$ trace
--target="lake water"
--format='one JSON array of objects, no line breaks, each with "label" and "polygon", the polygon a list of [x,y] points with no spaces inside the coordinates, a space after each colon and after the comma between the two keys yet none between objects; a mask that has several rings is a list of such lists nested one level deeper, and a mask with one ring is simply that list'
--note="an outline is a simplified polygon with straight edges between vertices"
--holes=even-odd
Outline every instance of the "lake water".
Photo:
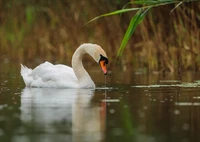
[{"label": "lake water", "polygon": [[158,74],[147,74],[140,72],[123,71],[120,69],[112,69],[107,76],[106,80],[108,84],[104,85],[104,77],[103,73],[95,68],[90,73],[97,86],[96,90],[84,89],[74,89],[26,88],[20,75],[20,67],[18,63],[14,64],[8,63],[0,63],[0,81],[1,85],[0,92],[0,142],[56,142],[121,142],[123,141],[130,142],[195,142],[200,141],[200,81],[200,77],[198,73],[187,72],[177,76],[169,73],[164,75]]}]

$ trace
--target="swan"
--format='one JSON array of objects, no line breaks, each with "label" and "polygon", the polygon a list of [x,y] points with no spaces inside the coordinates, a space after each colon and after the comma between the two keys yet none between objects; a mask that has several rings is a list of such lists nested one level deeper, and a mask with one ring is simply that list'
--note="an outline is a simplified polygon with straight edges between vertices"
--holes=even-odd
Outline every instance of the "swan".
[{"label": "swan", "polygon": [[90,43],[84,43],[77,48],[72,57],[72,67],[60,64],[54,65],[51,63],[46,61],[35,68],[33,69],[28,68],[25,66],[21,64],[21,75],[25,83],[26,87],[36,87],[45,88],[45,87],[54,88],[95,88],[95,85],[93,81],[86,70],[85,69],[82,63],[82,58],[84,54],[88,53],[100,66],[101,67],[104,74],[105,76],[107,73],[106,64],[108,64],[108,58],[105,52],[99,45]]}]

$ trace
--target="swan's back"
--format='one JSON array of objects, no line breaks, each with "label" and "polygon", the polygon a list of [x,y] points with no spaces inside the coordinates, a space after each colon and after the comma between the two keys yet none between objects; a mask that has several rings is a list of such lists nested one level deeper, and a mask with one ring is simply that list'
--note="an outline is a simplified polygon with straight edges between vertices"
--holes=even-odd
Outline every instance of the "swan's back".
[{"label": "swan's back", "polygon": [[21,65],[21,75],[27,87],[47,87],[64,88],[77,88],[77,79],[72,68],[67,66],[58,64],[59,65],[54,65],[48,62],[46,62],[41,64],[34,69],[33,70],[25,66]]},{"label": "swan's back", "polygon": [[82,56],[87,53],[88,54],[99,64],[103,71],[105,76],[107,73],[106,64],[108,64],[108,60],[107,56],[105,52],[99,45],[95,44],[88,43],[84,43],[77,48],[72,57],[72,68],[65,65],[54,65],[48,62],[46,62],[38,66],[34,69],[33,70],[21,65],[21,74],[25,83],[27,87],[44,87],[65,88],[95,88],[95,85],[93,81],[88,73],[85,69],[82,62]]}]

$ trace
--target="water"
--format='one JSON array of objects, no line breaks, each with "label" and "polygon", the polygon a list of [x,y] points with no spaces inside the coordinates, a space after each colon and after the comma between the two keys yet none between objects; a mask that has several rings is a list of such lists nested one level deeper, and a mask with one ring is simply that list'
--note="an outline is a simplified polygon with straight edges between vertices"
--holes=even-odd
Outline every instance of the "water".
[{"label": "water", "polygon": [[200,92],[200,84],[198,80],[200,78],[199,74],[193,73],[183,73],[181,78],[177,79],[176,75],[172,74],[161,75],[157,74],[146,74],[139,72],[131,72],[115,69],[107,75],[106,86],[101,71],[91,71],[90,74],[97,84],[96,90],[84,89],[75,89],[25,88],[19,72],[21,67],[17,64],[4,63],[0,65],[0,81],[1,85],[0,94],[0,141],[5,142],[60,142],[64,141],[67,142],[119,142],[123,141],[132,142],[195,142],[200,141]]}]

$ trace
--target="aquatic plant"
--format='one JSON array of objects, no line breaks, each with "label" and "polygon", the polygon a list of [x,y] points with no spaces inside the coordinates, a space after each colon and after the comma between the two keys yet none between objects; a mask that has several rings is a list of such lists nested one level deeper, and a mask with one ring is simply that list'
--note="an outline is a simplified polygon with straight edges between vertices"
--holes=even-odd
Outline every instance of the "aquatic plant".
[{"label": "aquatic plant", "polygon": [[[123,0],[115,1],[117,0],[81,1],[76,0],[72,1],[52,0],[44,1],[40,0],[36,2],[35,0],[23,1],[25,0],[8,0],[0,2],[0,61],[4,61],[19,62],[27,64],[32,62],[36,65],[44,61],[56,62],[70,64],[71,57],[76,48],[83,42],[91,42],[99,44],[105,49],[108,54],[110,62],[109,67],[116,66],[116,64],[124,70],[131,69],[144,72],[151,72],[180,71],[187,70],[200,71],[200,22],[199,14],[200,4],[196,1],[185,1],[183,2],[171,0],[171,4],[161,3],[165,0],[145,0],[138,1]],[[95,20],[86,25],[87,21],[98,15],[102,15],[100,20]],[[88,60],[89,65],[93,64],[90,60]],[[121,60],[116,60],[116,54],[118,58]],[[89,59],[86,56],[85,60]],[[160,2],[160,4],[154,4]]]},{"label": "aquatic plant", "polygon": [[[149,10],[152,8],[161,6],[166,5],[172,4],[176,4],[176,6],[170,11],[172,12],[179,6],[184,3],[187,2],[192,2],[196,1],[197,2],[199,0],[133,0],[125,5],[121,10],[117,10],[109,13],[103,14],[94,18],[88,22],[87,23],[87,24],[102,17],[110,16],[118,14],[121,14],[127,12],[133,11],[137,11],[137,12],[132,18],[127,29],[125,34],[123,38],[117,54],[117,56],[121,56],[127,43],[134,32],[136,28],[141,22],[144,18]],[[139,5],[138,7],[126,8],[129,5]]]}]

